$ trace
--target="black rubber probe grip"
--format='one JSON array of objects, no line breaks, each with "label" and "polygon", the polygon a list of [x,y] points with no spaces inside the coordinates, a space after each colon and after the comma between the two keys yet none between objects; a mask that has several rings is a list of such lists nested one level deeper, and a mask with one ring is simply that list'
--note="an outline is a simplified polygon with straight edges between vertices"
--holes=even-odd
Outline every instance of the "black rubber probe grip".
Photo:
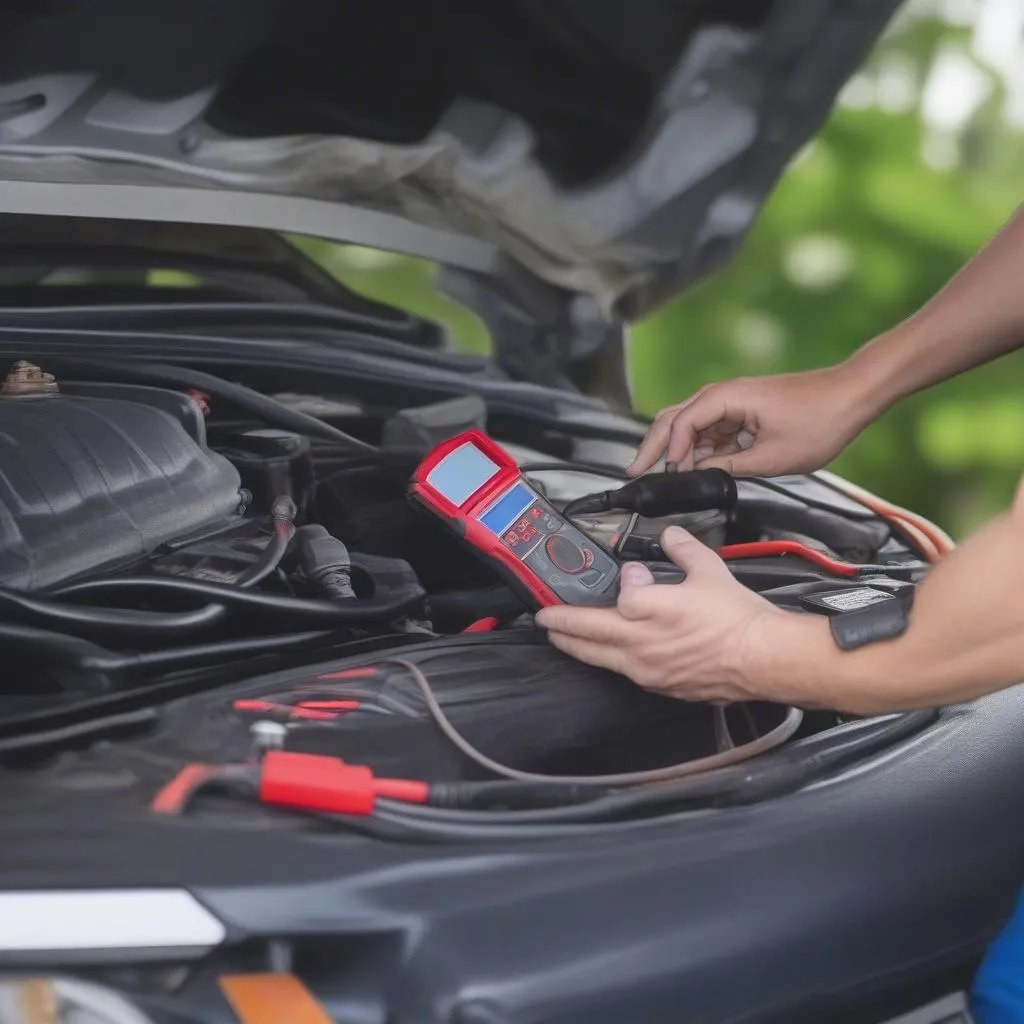
[{"label": "black rubber probe grip", "polygon": [[733,477],[722,469],[706,469],[686,472],[668,472],[645,475],[617,489],[586,495],[568,504],[563,512],[569,516],[593,514],[614,510],[634,512],[648,518],[656,518],[681,513],[733,508],[737,501],[737,487]]}]

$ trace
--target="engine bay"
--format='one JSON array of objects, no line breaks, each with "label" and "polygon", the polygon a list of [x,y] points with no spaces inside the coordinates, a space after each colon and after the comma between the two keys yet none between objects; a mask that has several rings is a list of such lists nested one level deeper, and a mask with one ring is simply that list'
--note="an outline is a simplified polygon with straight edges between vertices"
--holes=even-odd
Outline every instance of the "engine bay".
[{"label": "engine bay", "polygon": [[[501,772],[550,775],[568,780],[666,778],[720,768],[837,726],[843,719],[828,711],[803,714],[767,704],[722,709],[681,703],[643,692],[621,678],[569,660],[547,645],[518,595],[438,522],[408,501],[409,478],[428,450],[465,429],[487,429],[486,405],[474,395],[387,411],[371,441],[353,438],[331,423],[332,403],[295,395],[271,396],[198,371],[143,363],[101,374],[61,372],[20,361],[11,367],[0,395],[0,635],[17,670],[6,673],[0,696],[0,761],[44,767],[36,782],[47,787],[87,766],[131,765],[145,804],[189,762],[242,761],[255,749],[338,757],[380,773],[445,784],[493,781]],[[529,486],[605,550],[666,570],[657,540],[665,526],[678,523],[725,557],[737,578],[781,607],[812,614],[856,604],[863,593],[906,599],[928,567],[928,537],[823,479],[730,480],[731,500],[658,510],[652,517],[594,505],[594,496],[622,487],[625,479],[604,450],[602,461],[580,462],[516,440],[499,439]],[[126,709],[141,735],[95,749],[96,728]],[[137,751],[155,743],[175,771],[138,772]],[[76,755],[51,762],[47,744],[66,741],[66,729],[83,731]]]}]

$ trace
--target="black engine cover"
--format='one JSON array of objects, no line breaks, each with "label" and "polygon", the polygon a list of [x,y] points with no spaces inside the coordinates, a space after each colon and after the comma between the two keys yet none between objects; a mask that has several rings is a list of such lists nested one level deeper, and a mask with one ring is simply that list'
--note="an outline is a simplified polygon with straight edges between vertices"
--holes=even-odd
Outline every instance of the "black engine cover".
[{"label": "black engine cover", "polygon": [[130,565],[150,557],[163,543],[228,520],[238,513],[240,476],[232,465],[194,439],[180,420],[157,404],[71,395],[0,400],[0,585],[23,590],[38,590],[98,571]]}]

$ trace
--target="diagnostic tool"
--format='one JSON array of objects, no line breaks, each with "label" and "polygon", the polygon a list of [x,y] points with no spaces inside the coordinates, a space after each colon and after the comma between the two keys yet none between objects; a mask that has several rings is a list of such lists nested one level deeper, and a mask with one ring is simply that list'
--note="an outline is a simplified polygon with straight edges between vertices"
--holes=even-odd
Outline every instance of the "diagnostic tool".
[{"label": "diagnostic tool", "polygon": [[579,530],[525,481],[514,459],[485,434],[471,429],[436,446],[413,473],[409,497],[435,515],[480,557],[487,560],[524,601],[533,608],[559,604],[611,604],[618,592],[619,563],[607,550]]}]

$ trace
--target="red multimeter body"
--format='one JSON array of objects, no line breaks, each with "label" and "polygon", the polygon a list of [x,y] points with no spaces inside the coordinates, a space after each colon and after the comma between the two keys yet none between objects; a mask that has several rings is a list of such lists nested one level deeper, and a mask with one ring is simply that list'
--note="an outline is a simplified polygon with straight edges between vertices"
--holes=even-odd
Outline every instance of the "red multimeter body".
[{"label": "red multimeter body", "polygon": [[612,555],[568,521],[524,480],[514,459],[485,434],[471,429],[438,445],[421,463],[412,477],[410,497],[438,517],[477,554],[489,561],[523,600],[535,608],[558,604],[604,604],[613,601],[618,589],[619,564]]}]

